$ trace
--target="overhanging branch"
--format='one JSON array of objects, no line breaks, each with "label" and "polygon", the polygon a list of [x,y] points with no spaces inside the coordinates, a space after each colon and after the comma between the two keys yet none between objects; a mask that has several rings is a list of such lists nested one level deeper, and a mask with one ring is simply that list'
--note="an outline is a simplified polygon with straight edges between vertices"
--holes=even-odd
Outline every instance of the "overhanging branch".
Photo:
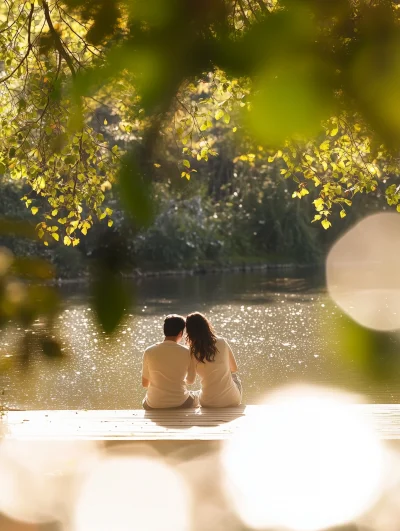
[{"label": "overhanging branch", "polygon": [[71,57],[64,47],[62,43],[61,39],[58,33],[54,27],[51,17],[49,7],[47,1],[43,0],[43,7],[45,16],[50,32],[54,38],[55,46],[60,55],[66,62],[70,70],[73,77],[77,76],[76,75],[76,71]]}]

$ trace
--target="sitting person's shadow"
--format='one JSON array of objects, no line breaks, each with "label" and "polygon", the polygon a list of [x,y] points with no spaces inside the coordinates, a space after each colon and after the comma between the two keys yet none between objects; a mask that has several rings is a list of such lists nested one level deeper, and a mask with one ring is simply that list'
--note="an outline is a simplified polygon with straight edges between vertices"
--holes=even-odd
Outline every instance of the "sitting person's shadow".
[{"label": "sitting person's shadow", "polygon": [[245,409],[246,405],[235,406],[237,407],[215,408],[209,408],[203,407],[183,409],[155,409],[143,412],[145,419],[158,425],[173,431],[176,430],[189,429],[194,426],[199,427],[217,427],[231,422],[239,418],[244,416]]}]

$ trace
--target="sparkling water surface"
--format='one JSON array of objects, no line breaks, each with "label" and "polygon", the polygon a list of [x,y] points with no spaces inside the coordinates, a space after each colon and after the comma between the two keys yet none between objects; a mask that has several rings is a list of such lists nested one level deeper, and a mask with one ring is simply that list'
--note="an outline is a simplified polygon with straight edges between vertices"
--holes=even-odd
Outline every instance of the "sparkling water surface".
[{"label": "sparkling water surface", "polygon": [[[368,395],[367,399],[372,402],[398,402],[399,395],[388,384],[376,388],[338,355],[334,335],[328,333],[330,324],[339,317],[339,312],[330,302],[320,275],[314,272],[306,275],[304,271],[285,273],[278,277],[265,273],[232,274],[185,277],[163,277],[149,278],[126,284],[132,295],[132,307],[115,334],[110,338],[100,331],[94,319],[86,286],[78,285],[65,289],[64,308],[58,318],[57,329],[67,356],[60,362],[48,361],[39,356],[35,356],[27,373],[18,366],[0,375],[0,387],[3,391],[3,400],[8,407],[22,409],[132,409],[140,407],[144,392],[141,386],[141,365],[144,348],[163,339],[162,328],[164,316],[170,313],[186,314],[193,311],[201,311],[210,319],[217,333],[228,340],[236,356],[244,390],[244,403],[258,404],[269,390],[288,383],[303,382],[350,388]],[[11,328],[4,333],[0,347],[0,357],[13,356],[13,345],[21,331]],[[35,325],[38,329],[43,325],[38,321]],[[198,388],[198,382],[192,388]]]}]

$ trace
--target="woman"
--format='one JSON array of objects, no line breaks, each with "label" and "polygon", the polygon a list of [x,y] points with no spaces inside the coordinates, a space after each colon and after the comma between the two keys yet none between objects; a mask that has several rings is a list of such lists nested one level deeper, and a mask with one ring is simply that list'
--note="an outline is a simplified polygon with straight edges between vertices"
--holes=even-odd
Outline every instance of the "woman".
[{"label": "woman", "polygon": [[201,380],[201,390],[199,395],[200,403],[203,407],[222,407],[237,406],[241,403],[242,393],[242,388],[240,380],[236,374],[237,366],[234,356],[226,340],[216,336],[210,323],[201,313],[195,312],[187,316],[186,323],[187,340],[191,354],[196,360],[196,371]]}]

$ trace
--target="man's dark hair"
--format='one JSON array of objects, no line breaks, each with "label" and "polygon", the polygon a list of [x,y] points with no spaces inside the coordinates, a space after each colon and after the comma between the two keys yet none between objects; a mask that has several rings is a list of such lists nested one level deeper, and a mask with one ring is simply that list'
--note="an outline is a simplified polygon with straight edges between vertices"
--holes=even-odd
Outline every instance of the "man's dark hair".
[{"label": "man's dark hair", "polygon": [[185,328],[185,318],[179,315],[173,314],[167,316],[164,321],[164,334],[167,338],[168,336],[173,337],[178,336]]}]

